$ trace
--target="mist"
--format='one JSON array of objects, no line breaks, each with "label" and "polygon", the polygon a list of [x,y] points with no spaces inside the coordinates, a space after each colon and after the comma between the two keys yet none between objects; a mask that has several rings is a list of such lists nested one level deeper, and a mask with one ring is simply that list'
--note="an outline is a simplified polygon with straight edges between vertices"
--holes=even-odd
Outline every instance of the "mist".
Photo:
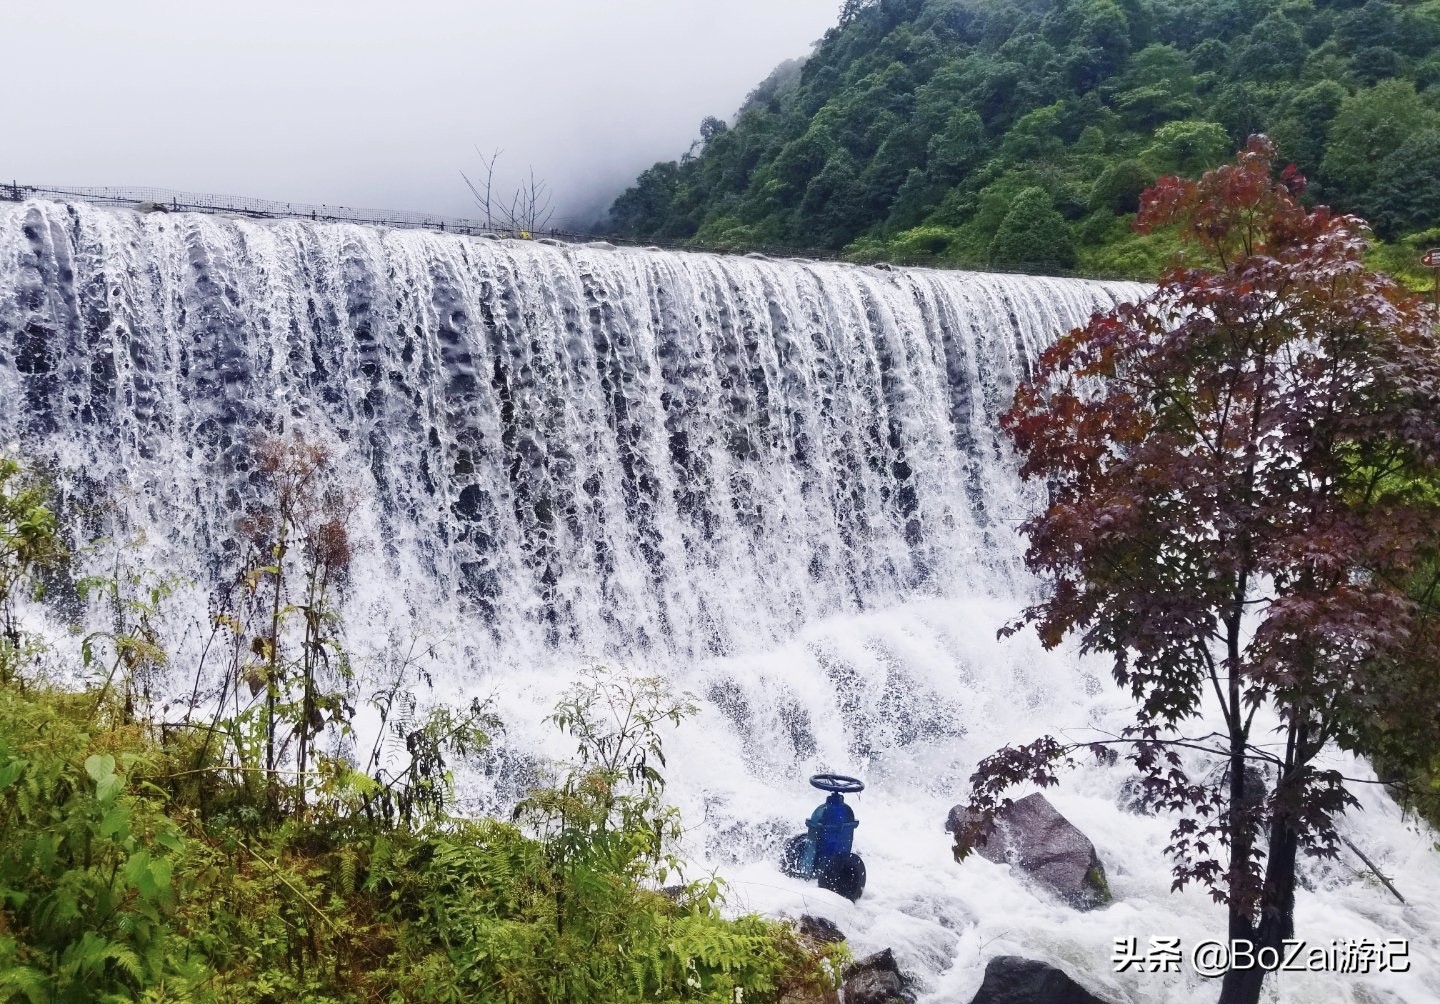
[{"label": "mist", "polygon": [[481,171],[480,156],[502,150],[495,177],[499,190],[511,191],[531,169],[553,189],[556,221],[587,226],[645,166],[683,154],[707,114],[729,119],[751,89],[783,59],[804,55],[836,18],[839,0],[469,0],[421,0],[406,4],[368,0],[255,0],[239,6],[202,0],[11,0],[6,5],[6,69],[20,96],[6,108],[0,175],[23,184],[149,186],[356,207],[404,209],[473,216],[478,210],[459,173]]}]

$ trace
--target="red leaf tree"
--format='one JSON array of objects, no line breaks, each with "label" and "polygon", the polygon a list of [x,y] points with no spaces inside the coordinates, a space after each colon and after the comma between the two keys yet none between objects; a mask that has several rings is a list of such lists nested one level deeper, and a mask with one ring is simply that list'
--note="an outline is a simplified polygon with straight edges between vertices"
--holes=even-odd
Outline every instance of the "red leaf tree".
[{"label": "red leaf tree", "polygon": [[[1297,854],[1336,855],[1336,817],[1354,801],[1339,774],[1314,762],[1327,743],[1362,751],[1390,728],[1437,729],[1433,698],[1440,684],[1440,636],[1432,609],[1440,515],[1433,486],[1440,458],[1440,346],[1429,307],[1362,263],[1368,232],[1363,220],[1300,204],[1304,181],[1291,168],[1275,178],[1270,141],[1257,135],[1235,161],[1193,181],[1166,177],[1145,194],[1137,227],[1175,226],[1206,267],[1175,267],[1145,300],[1097,316],[1050,347],[1002,422],[1023,457],[1022,475],[1048,485],[1050,504],[1026,525],[1028,565],[1047,583],[1045,598],[1002,634],[1033,624],[1048,648],[1074,633],[1085,651],[1110,656],[1115,680],[1136,699],[1135,721],[1115,743],[1096,744],[1096,753],[1122,749],[1139,770],[1148,800],[1178,817],[1169,847],[1177,890],[1196,880],[1229,906],[1229,937],[1277,947],[1292,936]],[[1023,781],[1047,785],[1074,749],[1048,737],[984,760],[971,782],[976,824],[959,836],[962,853],[980,839],[1009,785]],[[1223,978],[1221,1004],[1258,1001],[1264,971],[1235,969]],[[1198,780],[1186,771],[1185,747],[1209,750],[1229,769]],[[1208,736],[1186,735],[1205,719],[1224,723]],[[1267,791],[1254,791],[1256,774],[1268,773]]]}]

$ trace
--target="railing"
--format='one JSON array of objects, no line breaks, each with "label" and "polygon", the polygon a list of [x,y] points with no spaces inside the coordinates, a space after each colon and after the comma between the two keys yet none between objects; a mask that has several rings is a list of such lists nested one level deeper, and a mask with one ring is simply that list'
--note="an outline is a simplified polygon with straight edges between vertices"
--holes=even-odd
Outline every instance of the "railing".
[{"label": "railing", "polygon": [[147,187],[63,187],[28,185],[12,182],[0,185],[0,198],[16,201],[33,198],[61,201],[80,201],[153,211],[186,212],[238,215],[263,219],[298,219],[329,222],[345,222],[471,234],[491,233],[508,234],[514,231],[486,225],[484,221],[432,213],[366,209],[335,205],[319,205],[284,202],[247,197],[194,193]]}]

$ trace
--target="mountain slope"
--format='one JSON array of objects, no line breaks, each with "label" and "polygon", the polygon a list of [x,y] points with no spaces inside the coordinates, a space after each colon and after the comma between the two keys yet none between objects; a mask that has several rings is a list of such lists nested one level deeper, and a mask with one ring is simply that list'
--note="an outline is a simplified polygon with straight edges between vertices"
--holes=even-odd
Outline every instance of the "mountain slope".
[{"label": "mountain slope", "polygon": [[855,258],[1152,276],[1171,248],[1163,236],[1140,237],[1127,226],[1141,188],[1163,172],[1195,173],[1226,159],[1252,132],[1266,131],[1311,180],[1312,197],[1371,218],[1382,238],[1421,241],[1440,219],[1440,1],[1242,0],[851,0],[807,61],[784,64],[751,94],[731,125],[709,118],[689,155],[648,169],[612,206],[609,228],[619,236],[739,248],[774,246],[842,251]]}]

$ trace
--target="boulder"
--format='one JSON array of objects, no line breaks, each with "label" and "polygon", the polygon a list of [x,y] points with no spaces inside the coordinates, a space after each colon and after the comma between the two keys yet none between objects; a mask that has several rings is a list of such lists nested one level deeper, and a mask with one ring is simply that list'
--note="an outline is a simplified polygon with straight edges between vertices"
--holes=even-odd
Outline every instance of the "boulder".
[{"label": "boulder", "polygon": [[[1268,797],[1270,792],[1269,776],[1260,768],[1250,763],[1246,763],[1243,768],[1244,786],[1244,797],[1239,808],[1246,813],[1252,812],[1260,808]],[[1230,765],[1228,761],[1213,767],[1204,779],[1206,785],[1222,788],[1227,794],[1230,781]]]},{"label": "boulder", "polygon": [[826,918],[805,914],[800,917],[796,926],[800,935],[813,941],[826,944],[838,943],[845,940],[845,935],[833,922]]},{"label": "boulder", "polygon": [[847,1004],[913,1004],[914,998],[910,980],[900,971],[892,950],[887,948],[857,961],[846,967],[842,975],[841,999]]},{"label": "boulder", "polygon": [[[1109,903],[1112,898],[1103,866],[1090,840],[1063,816],[1038,792],[1019,800],[998,812],[987,837],[975,850],[983,857],[997,863],[1008,863],[1052,890],[1066,902],[1078,909],[1092,909]],[[952,808],[946,826],[947,831],[955,833],[974,819],[963,805]]]},{"label": "boulder", "polygon": [[1109,1004],[1104,1000],[1088,992],[1062,971],[1042,962],[1011,956],[999,956],[991,959],[986,968],[983,982],[970,1004]]}]

